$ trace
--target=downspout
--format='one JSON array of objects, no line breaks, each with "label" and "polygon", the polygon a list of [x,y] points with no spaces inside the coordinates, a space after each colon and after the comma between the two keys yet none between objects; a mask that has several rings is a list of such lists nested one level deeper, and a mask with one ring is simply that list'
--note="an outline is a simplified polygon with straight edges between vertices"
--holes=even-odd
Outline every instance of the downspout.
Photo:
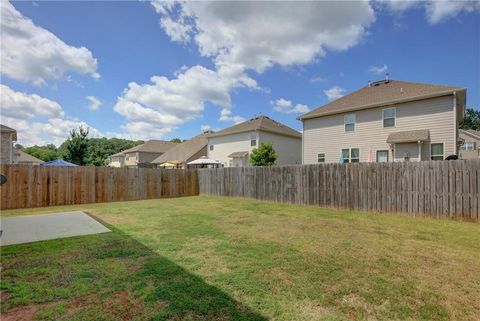
[{"label": "downspout", "polygon": [[[453,102],[454,120],[454,154],[456,155],[458,154],[457,139],[458,126],[457,123],[457,106],[456,91],[454,91],[453,94]],[[444,151],[445,153],[445,150]]]},{"label": "downspout", "polygon": [[304,121],[302,118],[302,151],[301,164],[304,164]]}]

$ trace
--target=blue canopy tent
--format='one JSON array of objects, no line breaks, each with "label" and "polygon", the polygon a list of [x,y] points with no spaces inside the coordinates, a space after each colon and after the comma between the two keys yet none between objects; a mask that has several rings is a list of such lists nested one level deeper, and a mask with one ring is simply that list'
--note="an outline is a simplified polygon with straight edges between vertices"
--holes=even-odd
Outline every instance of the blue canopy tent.
[{"label": "blue canopy tent", "polygon": [[40,166],[62,166],[75,167],[79,165],[77,165],[60,159],[56,159],[58,160],[54,160],[46,162],[40,164]]}]

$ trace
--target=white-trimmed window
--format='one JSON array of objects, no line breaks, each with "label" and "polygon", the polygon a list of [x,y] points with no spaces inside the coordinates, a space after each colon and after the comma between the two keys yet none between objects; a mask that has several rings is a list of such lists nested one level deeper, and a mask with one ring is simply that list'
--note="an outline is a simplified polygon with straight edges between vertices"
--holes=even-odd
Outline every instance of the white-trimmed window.
[{"label": "white-trimmed window", "polygon": [[251,136],[251,146],[257,146],[257,137],[256,133],[252,133]]},{"label": "white-trimmed window", "polygon": [[360,156],[359,153],[359,148],[345,148],[347,149],[342,149],[342,152],[344,163],[358,163],[359,161]]},{"label": "white-trimmed window", "polygon": [[325,163],[325,153],[318,153],[317,156],[317,162],[320,163]]},{"label": "white-trimmed window", "polygon": [[431,160],[443,160],[444,158],[444,144],[442,143],[433,143],[429,146],[431,146]]},{"label": "white-trimmed window", "polygon": [[460,149],[463,150],[475,150],[476,148],[476,142],[466,142],[462,145],[461,145]]},{"label": "white-trimmed window", "polygon": [[376,162],[388,162],[388,150],[378,150],[376,153]]},{"label": "white-trimmed window", "polygon": [[355,113],[350,113],[352,114],[346,114],[344,117],[344,122],[345,132],[352,132],[355,130],[355,126],[356,118]]},{"label": "white-trimmed window", "polygon": [[383,117],[383,126],[384,128],[389,127],[395,127],[396,117],[396,108],[394,107],[390,107],[392,108],[387,108],[383,109],[382,113]]},{"label": "white-trimmed window", "polygon": [[214,145],[210,144],[209,146],[209,150],[212,151],[214,150]]}]

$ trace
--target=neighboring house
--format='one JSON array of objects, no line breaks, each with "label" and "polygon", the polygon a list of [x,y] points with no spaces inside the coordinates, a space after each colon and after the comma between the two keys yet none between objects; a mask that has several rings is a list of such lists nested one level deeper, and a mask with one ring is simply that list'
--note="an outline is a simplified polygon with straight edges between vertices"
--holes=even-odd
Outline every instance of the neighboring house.
[{"label": "neighboring house", "polygon": [[463,119],[466,96],[466,88],[414,83],[387,79],[376,82],[303,115],[299,118],[303,123],[303,163],[310,164],[321,162],[339,162],[342,154],[345,162],[376,162],[442,160],[449,155],[458,154],[458,124]]},{"label": "neighboring house", "polygon": [[111,167],[117,167],[119,168],[124,166],[125,158],[123,151],[109,156],[108,159],[108,165]]},{"label": "neighboring house", "polygon": [[151,162],[158,167],[162,164],[169,163],[175,166],[168,166],[166,167],[182,168],[186,168],[186,163],[200,158],[207,155],[207,151],[208,137],[214,132],[208,131],[198,135],[187,141],[181,143],[175,146]]},{"label": "neighboring house", "polygon": [[480,131],[471,130],[465,130],[459,129],[459,136],[463,143],[460,147],[459,156],[462,159],[476,159],[480,158]]},{"label": "neighboring house", "polygon": [[14,157],[14,163],[16,164],[29,165],[39,165],[45,162],[35,157],[20,150],[16,149],[15,148]]},{"label": "neighboring house", "polygon": [[16,130],[6,126],[0,124],[0,143],[1,147],[0,154],[0,164],[14,164],[14,144],[17,140],[17,134]]},{"label": "neighboring house", "polygon": [[276,161],[276,165],[296,164],[301,164],[301,133],[291,128],[277,122],[265,116],[260,116],[217,132],[210,135],[208,139],[208,158],[220,161],[226,167],[234,167],[249,166],[249,156],[252,150],[259,147],[261,143],[271,142],[278,156]]},{"label": "neighboring house", "polygon": [[[166,152],[177,145],[177,143],[167,141],[155,140],[150,140],[142,144],[113,155],[109,157],[109,166],[116,167],[133,167],[131,168],[140,167],[153,167],[152,161]],[[121,153],[124,155],[123,163],[119,158]]]}]

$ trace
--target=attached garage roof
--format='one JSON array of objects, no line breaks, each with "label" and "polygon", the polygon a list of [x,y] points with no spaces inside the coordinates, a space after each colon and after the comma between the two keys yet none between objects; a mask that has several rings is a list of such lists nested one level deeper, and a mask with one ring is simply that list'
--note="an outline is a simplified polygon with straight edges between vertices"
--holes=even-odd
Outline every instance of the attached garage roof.
[{"label": "attached garage roof", "polygon": [[416,130],[406,131],[391,133],[388,137],[386,142],[389,143],[402,143],[415,142],[422,141],[420,142],[428,141],[429,139],[429,130],[421,129],[423,130]]}]

